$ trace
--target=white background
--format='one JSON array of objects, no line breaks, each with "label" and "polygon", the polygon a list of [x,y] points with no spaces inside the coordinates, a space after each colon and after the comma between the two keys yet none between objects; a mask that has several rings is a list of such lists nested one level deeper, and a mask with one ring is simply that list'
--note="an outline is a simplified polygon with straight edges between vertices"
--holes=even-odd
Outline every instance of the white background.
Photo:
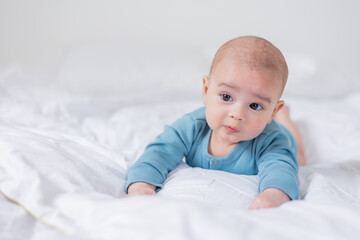
[{"label": "white background", "polygon": [[[307,75],[321,76],[324,85],[330,77],[330,83],[338,82],[350,86],[341,93],[346,93],[352,90],[360,90],[359,44],[360,40],[360,2],[355,0],[304,0],[300,1],[288,0],[224,0],[220,1],[208,0],[183,0],[179,1],[163,0],[136,0],[130,1],[118,0],[0,0],[0,69],[13,65],[21,66],[24,70],[51,79],[56,76],[69,54],[80,46],[92,44],[111,44],[134,43],[179,46],[185,45],[208,50],[211,54],[225,41],[241,35],[258,35],[268,39],[281,49],[290,63],[290,77],[300,71],[306,71],[296,77],[306,79]],[[314,68],[322,72],[316,74]],[[305,84],[312,84],[309,79]]]}]

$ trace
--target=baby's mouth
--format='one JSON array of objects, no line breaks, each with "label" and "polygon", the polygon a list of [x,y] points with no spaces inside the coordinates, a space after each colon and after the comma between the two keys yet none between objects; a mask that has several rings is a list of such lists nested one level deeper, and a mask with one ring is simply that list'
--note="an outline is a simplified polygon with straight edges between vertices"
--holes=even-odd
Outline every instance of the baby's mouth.
[{"label": "baby's mouth", "polygon": [[225,126],[225,128],[228,132],[233,133],[234,133],[238,132],[237,128],[230,126]]}]

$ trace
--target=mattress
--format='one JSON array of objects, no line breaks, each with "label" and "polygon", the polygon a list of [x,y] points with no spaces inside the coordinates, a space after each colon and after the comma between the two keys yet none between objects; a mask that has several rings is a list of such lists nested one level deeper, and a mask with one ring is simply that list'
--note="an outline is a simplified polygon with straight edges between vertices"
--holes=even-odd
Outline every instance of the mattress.
[{"label": "mattress", "polygon": [[258,177],[232,174],[220,171],[189,167],[184,161],[170,173],[161,191],[155,196],[126,197],[124,187],[127,170],[143,152],[146,145],[160,133],[166,124],[170,124],[184,114],[202,106],[201,97],[190,97],[164,89],[149,91],[124,91],[120,94],[108,96],[93,93],[82,94],[59,90],[59,86],[37,84],[30,76],[13,69],[1,73],[0,112],[0,239],[309,239],[358,239],[360,214],[360,92],[353,92],[340,97],[314,98],[286,95],[285,100],[290,108],[291,116],[299,128],[304,140],[308,164],[299,168],[300,199],[288,202],[277,208],[248,211],[248,206],[257,193]]}]

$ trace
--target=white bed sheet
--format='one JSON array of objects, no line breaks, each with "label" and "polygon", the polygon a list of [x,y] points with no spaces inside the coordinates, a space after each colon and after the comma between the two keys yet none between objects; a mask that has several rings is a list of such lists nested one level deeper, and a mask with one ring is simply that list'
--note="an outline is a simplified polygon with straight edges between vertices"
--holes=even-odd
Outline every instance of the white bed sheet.
[{"label": "white bed sheet", "polygon": [[332,100],[308,100],[296,98],[286,99],[291,107],[291,113],[304,136],[309,165],[300,168],[299,177],[301,199],[287,203],[278,208],[253,211],[245,210],[257,192],[257,177],[237,175],[218,171],[192,168],[183,163],[172,172],[166,181],[163,190],[155,197],[142,197],[126,198],[123,190],[126,170],[142,152],[146,144],[160,132],[165,124],[169,124],[183,114],[202,105],[200,101],[150,102],[143,96],[142,101],[132,101],[134,94],[116,99],[74,98],[41,90],[43,95],[26,90],[11,89],[3,87],[0,104],[0,190],[2,194],[0,201],[0,239],[217,239],[357,239],[360,234],[360,151],[360,93],[354,93],[346,97]]}]

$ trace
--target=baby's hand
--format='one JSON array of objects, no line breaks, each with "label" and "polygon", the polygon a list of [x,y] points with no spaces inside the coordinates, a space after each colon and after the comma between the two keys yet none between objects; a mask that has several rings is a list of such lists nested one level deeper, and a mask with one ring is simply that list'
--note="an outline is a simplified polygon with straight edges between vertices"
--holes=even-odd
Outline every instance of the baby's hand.
[{"label": "baby's hand", "polygon": [[155,188],[156,190],[156,186],[154,186],[148,183],[144,182],[137,182],[130,184],[130,186],[128,188],[128,192],[127,197],[135,196],[140,195],[156,195]]},{"label": "baby's hand", "polygon": [[289,196],[282,191],[276,188],[268,188],[254,198],[248,209],[251,210],[265,208],[279,207],[282,204],[290,200]]}]

